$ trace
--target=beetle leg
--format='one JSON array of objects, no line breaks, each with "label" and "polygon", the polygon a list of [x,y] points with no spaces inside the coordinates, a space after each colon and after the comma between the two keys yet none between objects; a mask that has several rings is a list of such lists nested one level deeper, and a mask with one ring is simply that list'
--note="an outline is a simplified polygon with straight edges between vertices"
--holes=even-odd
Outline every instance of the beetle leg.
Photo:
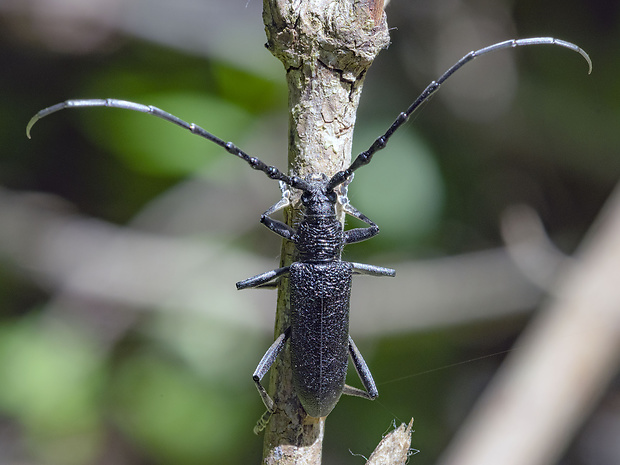
[{"label": "beetle leg", "polygon": [[337,207],[346,213],[364,222],[370,226],[367,228],[356,228],[348,230],[344,232],[344,238],[345,244],[348,244],[363,241],[372,237],[379,233],[379,227],[371,220],[350,204],[348,197],[348,186],[353,178],[353,173],[347,180],[335,188],[335,191],[338,197]]},{"label": "beetle leg", "polygon": [[282,198],[275,204],[271,206],[268,210],[263,213],[264,216],[268,216],[278,211],[283,209],[291,204],[290,198],[291,194],[289,187],[282,181],[279,181],[279,186],[282,194]]},{"label": "beetle leg", "polygon": [[367,365],[357,347],[349,335],[349,352],[356,370],[365,390],[360,389],[345,385],[343,390],[343,394],[366,398],[366,399],[373,400],[378,396],[378,391],[371,373]]},{"label": "beetle leg", "polygon": [[290,201],[291,192],[289,186],[284,182],[280,180],[279,184],[282,194],[282,198],[277,203],[273,205],[261,215],[260,222],[264,224],[268,228],[275,233],[286,239],[290,240],[295,231],[295,230],[288,225],[280,221],[272,219],[270,215],[291,205],[291,199]]},{"label": "beetle leg", "polygon": [[366,228],[356,228],[345,231],[345,244],[349,244],[363,241],[373,237],[379,233],[379,228],[375,223],[349,203],[347,198],[346,201],[342,206],[343,210],[348,214],[368,224],[370,226]]},{"label": "beetle leg", "polygon": [[238,290],[249,288],[274,288],[277,286],[278,282],[277,278],[282,275],[287,273],[289,270],[289,266],[281,268],[260,274],[242,281],[235,283]]},{"label": "beetle leg", "polygon": [[255,426],[253,429],[253,434],[257,435],[264,430],[273,414],[273,412],[266,410],[262,416],[260,417]]},{"label": "beetle leg", "polygon": [[253,374],[252,378],[267,410],[261,417],[254,429],[254,433],[257,434],[264,429],[275,410],[275,404],[261,383],[261,380],[270,368],[283,348],[290,335],[290,326],[279,336],[269,348],[262,358]]},{"label": "beetle leg", "polygon": [[290,240],[295,233],[294,229],[288,225],[280,221],[271,218],[263,214],[261,217],[260,222],[264,224],[267,228],[285,239]]},{"label": "beetle leg", "polygon": [[387,268],[373,265],[350,262],[353,267],[353,273],[361,275],[394,277],[396,273],[394,269]]}]

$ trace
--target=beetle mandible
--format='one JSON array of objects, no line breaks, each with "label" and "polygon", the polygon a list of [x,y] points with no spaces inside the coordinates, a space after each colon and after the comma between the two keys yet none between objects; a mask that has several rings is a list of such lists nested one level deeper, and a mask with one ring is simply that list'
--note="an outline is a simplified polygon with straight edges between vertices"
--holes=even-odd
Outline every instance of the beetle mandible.
[{"label": "beetle mandible", "polygon": [[[274,166],[269,166],[230,143],[220,139],[199,126],[185,121],[156,107],[115,99],[95,99],[69,100],[39,111],[28,123],[26,131],[29,138],[31,128],[39,119],[63,109],[85,107],[111,107],[147,113],[178,125],[220,146],[230,153],[244,160],[254,169],[264,172],[269,178],[279,181],[283,198],[262,214],[260,221],[274,233],[294,243],[298,254],[298,260],[287,266],[258,275],[237,283],[237,289],[256,288],[276,288],[281,276],[289,275],[291,305],[290,326],[278,336],[262,358],[253,374],[253,379],[267,410],[253,430],[257,433],[263,429],[277,407],[260,382],[288,340],[291,351],[293,383],[298,397],[306,413],[313,417],[324,417],[330,413],[342,394],[358,396],[372,400],[378,396],[377,388],[367,365],[349,334],[349,304],[352,276],[356,274],[395,277],[395,270],[379,266],[341,261],[341,253],[345,245],[363,241],[379,234],[378,226],[349,203],[346,190],[356,170],[370,162],[374,154],[385,147],[389,139],[422,103],[428,99],[449,77],[464,65],[478,56],[501,49],[533,45],[558,45],[572,50],[582,55],[592,71],[592,63],[587,53],[575,44],[550,37],[539,37],[503,41],[469,53],[452,66],[436,81],[431,82],[417,98],[367,150],[360,153],[346,170],[338,172],[330,178],[320,173],[301,178],[295,175],[286,175]],[[292,189],[301,191],[302,218],[295,228],[272,218],[272,214],[291,205]],[[345,385],[345,379],[349,355],[364,386],[364,390]],[[367,227],[345,230],[337,217],[337,208],[367,224]]]}]

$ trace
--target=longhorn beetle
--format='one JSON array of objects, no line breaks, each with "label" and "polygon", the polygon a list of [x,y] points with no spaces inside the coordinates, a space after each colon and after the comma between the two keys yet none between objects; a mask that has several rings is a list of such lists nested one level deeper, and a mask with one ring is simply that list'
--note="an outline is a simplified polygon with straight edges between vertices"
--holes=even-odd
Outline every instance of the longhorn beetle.
[{"label": "longhorn beetle", "polygon": [[[360,153],[346,170],[338,172],[330,178],[320,173],[301,178],[294,174],[288,175],[241,150],[230,142],[226,142],[193,123],[188,123],[158,108],[122,100],[108,99],[69,100],[39,111],[28,123],[26,131],[29,138],[31,128],[39,119],[63,109],[85,107],[111,107],[147,113],[178,125],[220,146],[230,153],[244,160],[254,169],[264,172],[269,178],[279,181],[283,198],[262,214],[260,221],[273,232],[296,245],[298,260],[290,265],[258,275],[237,283],[237,289],[256,288],[275,288],[284,274],[289,276],[291,308],[290,325],[275,341],[262,358],[253,375],[253,380],[267,409],[255,427],[255,434],[263,429],[276,408],[274,402],[261,384],[262,379],[288,341],[290,345],[292,375],[296,393],[307,414],[313,417],[323,417],[329,414],[343,393],[372,400],[378,396],[377,388],[367,365],[349,334],[349,306],[352,274],[395,277],[395,270],[378,266],[343,261],[340,256],[344,246],[371,238],[380,232],[378,226],[349,203],[346,190],[356,170],[370,162],[374,154],[385,147],[389,139],[408,119],[415,110],[435,92],[453,73],[478,56],[501,49],[523,46],[547,44],[565,47],[581,54],[588,63],[590,74],[592,63],[587,53],[575,44],[550,37],[539,37],[500,42],[467,54],[451,67],[436,81],[431,82],[420,95],[367,150]],[[295,228],[271,218],[272,214],[291,205],[292,188],[301,191],[302,218]],[[345,385],[345,379],[349,354],[364,386],[364,390]],[[367,224],[367,227],[345,230],[337,217],[337,208]]]}]

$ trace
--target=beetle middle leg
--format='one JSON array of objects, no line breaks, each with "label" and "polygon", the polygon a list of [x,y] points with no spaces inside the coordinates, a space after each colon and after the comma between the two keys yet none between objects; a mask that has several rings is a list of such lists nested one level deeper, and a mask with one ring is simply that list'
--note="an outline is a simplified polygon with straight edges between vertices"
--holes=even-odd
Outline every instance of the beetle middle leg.
[{"label": "beetle middle leg", "polygon": [[236,283],[237,290],[240,290],[250,288],[273,288],[277,287],[280,276],[289,272],[289,266],[284,267],[266,272]]},{"label": "beetle middle leg", "polygon": [[383,267],[374,265],[350,262],[353,268],[353,273],[357,275],[365,275],[381,277],[394,277],[397,272],[393,269]]}]

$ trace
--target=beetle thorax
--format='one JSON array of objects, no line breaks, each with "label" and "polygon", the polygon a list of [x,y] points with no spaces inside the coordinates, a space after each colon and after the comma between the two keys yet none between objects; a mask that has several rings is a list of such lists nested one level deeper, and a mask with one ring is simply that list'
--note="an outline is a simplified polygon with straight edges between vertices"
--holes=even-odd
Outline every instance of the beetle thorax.
[{"label": "beetle thorax", "polygon": [[298,226],[294,239],[294,241],[299,252],[301,261],[308,262],[324,262],[340,260],[340,256],[344,245],[344,237],[342,225],[335,216],[313,216],[311,217],[305,217]]},{"label": "beetle thorax", "polygon": [[302,190],[301,199],[303,215],[297,227],[294,240],[302,261],[313,262],[322,262],[339,260],[344,243],[343,228],[336,215],[336,203],[339,196],[332,190],[327,190],[328,178],[322,174],[316,174],[305,177],[306,187]]}]

